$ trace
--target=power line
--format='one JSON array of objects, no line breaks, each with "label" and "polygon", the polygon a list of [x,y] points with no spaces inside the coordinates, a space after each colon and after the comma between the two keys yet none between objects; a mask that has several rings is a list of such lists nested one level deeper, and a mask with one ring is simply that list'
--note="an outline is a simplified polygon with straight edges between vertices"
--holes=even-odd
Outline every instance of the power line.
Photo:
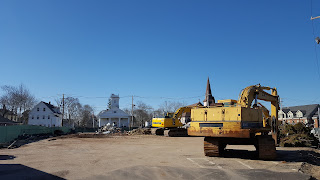
[{"label": "power line", "polygon": [[[317,46],[316,42],[314,42],[315,58],[316,63],[317,67],[318,77],[320,80],[320,75],[319,68],[318,59]],[[313,34],[313,38],[316,39],[315,35],[315,31],[313,19],[312,21],[311,19],[312,23],[312,28]],[[313,0],[311,0],[311,17],[313,17]]]}]

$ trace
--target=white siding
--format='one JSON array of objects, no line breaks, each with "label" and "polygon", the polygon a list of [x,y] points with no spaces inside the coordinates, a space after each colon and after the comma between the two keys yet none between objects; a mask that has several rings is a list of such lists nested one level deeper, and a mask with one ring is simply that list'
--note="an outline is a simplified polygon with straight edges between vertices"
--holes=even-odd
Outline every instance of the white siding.
[{"label": "white siding", "polygon": [[[61,127],[62,125],[62,119],[61,114],[58,115],[53,112],[42,102],[41,102],[38,104],[30,111],[29,116],[28,124],[31,125],[39,125],[49,127],[55,126],[56,127]],[[38,118],[39,116],[39,120]],[[56,117],[57,116],[59,117]]]}]

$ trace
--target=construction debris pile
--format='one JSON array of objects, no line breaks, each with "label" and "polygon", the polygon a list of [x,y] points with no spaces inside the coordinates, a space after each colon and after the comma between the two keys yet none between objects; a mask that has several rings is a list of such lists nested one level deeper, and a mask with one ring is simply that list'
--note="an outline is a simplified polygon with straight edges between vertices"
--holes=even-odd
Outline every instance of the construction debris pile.
[{"label": "construction debris pile", "polygon": [[31,135],[25,134],[20,136],[17,139],[12,142],[4,144],[3,145],[2,143],[0,148],[6,148],[10,149],[19,148],[21,146],[44,139],[54,136],[47,134]]},{"label": "construction debris pile", "polygon": [[108,134],[121,133],[121,128],[117,128],[116,126],[112,125],[109,123],[107,124],[106,125],[101,127],[98,131],[98,134]]},{"label": "construction debris pile", "polygon": [[151,128],[137,128],[139,129],[135,129],[133,130],[128,132],[128,135],[138,135],[151,134]]},{"label": "construction debris pile", "polygon": [[312,134],[311,133],[311,129],[307,127],[302,123],[298,123],[294,125],[293,125],[288,124],[281,127],[280,136],[280,146],[287,147],[319,147],[319,142],[317,138]]}]

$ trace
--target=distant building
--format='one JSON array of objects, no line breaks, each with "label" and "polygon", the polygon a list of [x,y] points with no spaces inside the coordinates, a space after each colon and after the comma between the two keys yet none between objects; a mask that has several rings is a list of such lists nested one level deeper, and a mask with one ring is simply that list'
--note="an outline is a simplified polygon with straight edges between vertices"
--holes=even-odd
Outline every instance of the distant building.
[{"label": "distant building", "polygon": [[118,95],[113,94],[110,96],[111,102],[111,108],[100,112],[98,116],[99,120],[99,127],[103,126],[109,123],[111,124],[109,125],[113,125],[117,127],[129,127],[130,123],[130,118],[131,116],[120,109],[119,108],[119,99],[120,99]]},{"label": "distant building", "polygon": [[[181,123],[184,124],[185,124],[191,121],[191,112],[186,112],[182,113],[180,120]],[[200,102],[186,106],[189,107],[200,107],[204,105]]]},{"label": "distant building", "polygon": [[8,110],[4,104],[2,109],[0,109],[0,115],[3,116],[3,117],[13,121],[18,121],[18,115],[12,111]]},{"label": "distant building", "polygon": [[42,101],[36,105],[29,113],[29,117],[28,122],[29,125],[36,125],[50,127],[61,127],[62,125],[62,115],[59,108],[52,105],[50,102],[48,103]]},{"label": "distant building", "polygon": [[319,117],[320,105],[318,104],[310,104],[312,105],[295,106],[289,107],[285,107],[279,110],[278,117],[280,121],[282,121],[283,124],[291,124],[293,125],[300,122],[310,127],[318,128],[319,126]]},{"label": "distant building", "polygon": [[204,102],[204,106],[209,106],[214,104],[215,103],[215,99],[212,95],[211,90],[209,79],[208,77],[207,84],[205,98],[203,101]]},{"label": "distant building", "polygon": [[0,126],[1,126],[16,125],[20,123],[15,122],[4,117],[0,115]]}]

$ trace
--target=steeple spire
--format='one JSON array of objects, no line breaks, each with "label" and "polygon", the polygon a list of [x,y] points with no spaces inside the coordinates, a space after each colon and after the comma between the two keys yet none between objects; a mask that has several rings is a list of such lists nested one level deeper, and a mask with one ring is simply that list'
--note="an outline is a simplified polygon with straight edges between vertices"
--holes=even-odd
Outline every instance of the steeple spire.
[{"label": "steeple spire", "polygon": [[205,99],[203,102],[204,102],[204,106],[209,106],[213,104],[214,102],[215,104],[215,100],[213,96],[212,96],[210,84],[209,79],[209,77],[208,77],[206,90]]}]

